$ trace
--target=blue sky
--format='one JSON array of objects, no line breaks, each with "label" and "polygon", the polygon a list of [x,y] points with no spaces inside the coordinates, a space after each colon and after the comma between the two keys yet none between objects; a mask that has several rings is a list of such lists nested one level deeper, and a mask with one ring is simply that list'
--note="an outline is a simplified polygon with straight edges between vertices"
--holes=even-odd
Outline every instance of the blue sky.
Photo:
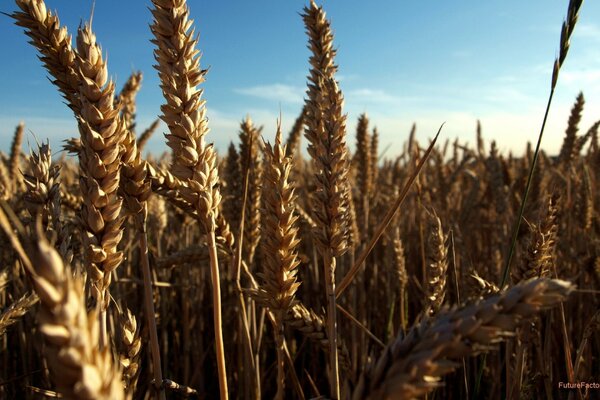
[{"label": "blue sky", "polygon": [[[324,0],[323,4],[333,25],[338,56],[340,86],[344,92],[348,117],[349,144],[353,148],[356,117],[365,111],[381,133],[381,147],[390,146],[388,156],[399,152],[413,122],[417,123],[418,138],[423,142],[434,135],[439,125],[445,121],[444,136],[472,142],[477,119],[481,119],[485,138],[497,140],[500,149],[521,153],[527,140],[536,141],[548,93],[552,64],[557,53],[561,24],[566,13],[568,0],[503,0],[446,2],[438,1],[393,1]],[[302,107],[309,57],[300,11],[308,1],[189,1],[203,53],[202,65],[211,67],[204,87],[211,130],[208,138],[223,152],[230,140],[236,140],[239,123],[246,115],[265,127],[263,134],[271,139],[281,110],[283,130],[289,128]],[[14,128],[21,119],[26,122],[29,140],[49,138],[54,150],[58,150],[63,139],[78,134],[72,115],[51,83],[21,29],[13,24],[10,18],[0,14],[0,40],[3,59],[0,65],[0,150],[8,150]],[[155,70],[151,44],[149,0],[96,0],[94,29],[108,59],[109,72],[120,87],[134,68],[144,73],[143,86],[138,98],[138,129],[144,129],[158,114],[162,99]],[[586,101],[581,129],[586,130],[600,115],[600,2],[591,0],[584,3],[566,63],[561,73],[544,140],[544,148],[551,153],[557,152],[562,140],[570,108],[578,92],[583,89]],[[89,18],[92,0],[47,0],[48,8],[58,11],[61,21],[74,35],[80,21]],[[148,149],[158,153],[166,149],[162,135],[156,134]],[[11,12],[17,8],[10,0],[0,4],[0,11]]]}]

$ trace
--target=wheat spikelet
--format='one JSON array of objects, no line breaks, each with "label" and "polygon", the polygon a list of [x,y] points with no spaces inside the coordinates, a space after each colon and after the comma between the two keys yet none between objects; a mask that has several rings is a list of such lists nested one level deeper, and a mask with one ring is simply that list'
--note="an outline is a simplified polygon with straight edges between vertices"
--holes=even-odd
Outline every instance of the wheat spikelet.
[{"label": "wheat spikelet", "polygon": [[261,235],[261,183],[263,171],[263,165],[261,145],[261,139],[260,139],[262,128],[255,127],[250,117],[246,117],[241,123],[239,136],[240,140],[239,157],[241,177],[248,175],[248,184],[244,226],[243,257],[248,264],[252,265],[256,248],[258,245]]},{"label": "wheat spikelet", "polygon": [[[234,251],[235,239],[234,233],[232,232],[231,227],[226,219],[222,213],[219,213],[216,218],[216,230],[215,232],[217,241],[222,242],[228,257]],[[217,247],[218,247],[220,243],[217,243]]]},{"label": "wheat spikelet", "polygon": [[[318,344],[325,351],[329,351],[330,347],[330,342],[327,333],[327,323],[325,317],[318,314],[313,310],[308,308],[300,302],[295,302],[289,310],[285,318],[285,324],[296,330],[312,341]],[[350,360],[346,349],[340,344],[338,344],[338,352],[340,356],[340,363],[344,369],[348,370],[350,367]]]},{"label": "wheat spikelet", "polygon": [[70,232],[64,221],[61,208],[62,204],[61,189],[59,180],[60,174],[60,166],[52,163],[50,146],[46,143],[39,146],[37,154],[33,151],[29,159],[29,171],[24,174],[24,180],[26,191],[23,197],[25,204],[31,215],[34,218],[39,214],[45,222],[51,217],[51,224],[47,224],[48,228],[52,227],[52,229],[56,235],[56,241],[55,245],[64,261],[70,263],[73,258],[73,251],[71,247]]},{"label": "wheat spikelet", "polygon": [[429,219],[428,263],[427,267],[428,285],[428,304],[427,309],[430,314],[434,314],[442,307],[446,292],[446,283],[448,264],[448,256],[445,242],[447,238],[443,231],[441,221],[435,212],[432,212]]},{"label": "wheat spikelet", "polygon": [[345,124],[346,116],[342,114],[343,98],[334,77],[337,67],[334,62],[333,36],[330,25],[323,10],[312,1],[310,6],[304,8],[303,18],[309,39],[309,45],[312,54],[309,61],[311,66],[306,101],[306,125],[305,134],[309,144],[308,151],[315,165],[317,182],[317,189],[312,201],[312,206],[318,226],[314,233],[317,246],[324,259],[324,270],[326,289],[328,300],[328,318],[330,345],[330,375],[331,397],[337,400],[340,396],[337,348],[337,328],[335,290],[335,280],[336,258],[342,255],[348,248],[349,212],[349,198],[350,190],[347,178],[349,169],[347,148],[345,140],[346,129]]},{"label": "wheat spikelet", "polygon": [[356,181],[358,189],[357,204],[357,215],[361,215],[361,222],[363,236],[368,234],[369,210],[369,199],[373,184],[372,177],[372,169],[371,151],[370,147],[371,143],[371,139],[369,135],[369,121],[365,112],[359,116],[356,131],[356,155],[355,153],[357,175],[356,176]]},{"label": "wheat spikelet", "polygon": [[487,298],[474,304],[442,311],[433,318],[427,318],[414,326],[406,336],[400,336],[388,346],[377,362],[372,365],[361,377],[358,385],[353,394],[353,399],[412,399],[423,395],[438,387],[440,378],[458,367],[456,360],[490,350],[497,343],[513,335],[521,320],[532,316],[544,309],[554,306],[565,299],[573,289],[573,284],[560,280],[536,279],[520,283],[504,292]]},{"label": "wheat spikelet", "polygon": [[577,139],[578,126],[581,119],[581,116],[585,102],[583,93],[579,93],[576,99],[576,101],[572,108],[563,142],[558,159],[558,162],[567,170],[576,154],[575,153],[575,147]]},{"label": "wheat spikelet", "polygon": [[87,249],[85,253],[88,276],[91,281],[91,298],[100,304],[101,331],[101,343],[107,343],[104,335],[106,331],[105,321],[109,298],[107,291],[111,281],[111,272],[118,267],[123,258],[123,253],[116,248],[122,237],[122,219],[120,215],[122,200],[117,193],[120,181],[121,160],[120,147],[126,133],[119,117],[119,110],[114,108],[114,83],[108,80],[107,67],[89,23],[78,29],[76,66],[82,77],[79,88],[79,96],[81,103],[81,110],[78,122],[82,145],[79,154],[81,172],[80,183],[83,199],[82,220],[87,231],[84,239]]},{"label": "wheat spikelet", "polygon": [[581,202],[580,218],[581,224],[585,231],[590,231],[592,228],[595,216],[594,199],[593,189],[589,172],[586,167],[583,176],[583,184],[578,194],[578,201]]},{"label": "wheat spikelet", "polygon": [[211,280],[213,291],[213,315],[220,394],[222,400],[228,399],[228,391],[222,328],[220,276],[215,236],[216,218],[221,200],[216,154],[212,145],[205,144],[205,137],[208,132],[205,101],[201,99],[202,91],[197,88],[205,79],[206,71],[201,69],[197,41],[192,30],[193,20],[189,19],[189,10],[184,0],[154,0],[152,12],[154,19],[151,29],[154,36],[153,42],[157,47],[154,52],[163,93],[166,103],[161,106],[162,114],[161,118],[168,126],[169,132],[166,136],[168,146],[172,149],[172,174],[185,184],[179,187],[179,194],[194,207],[208,237],[209,252],[211,263]]},{"label": "wheat spikelet", "polygon": [[293,186],[289,180],[292,167],[291,158],[287,157],[286,148],[281,143],[281,132],[278,128],[274,146],[267,142],[265,146],[266,160],[262,188],[263,194],[263,237],[261,244],[264,253],[263,268],[263,284],[258,294],[261,302],[276,314],[280,312],[285,313],[293,303],[296,290],[300,284],[296,280],[297,268],[300,262],[297,256],[296,248],[299,244],[297,222],[298,217],[295,213],[295,201],[296,197]]},{"label": "wheat spikelet", "polygon": [[169,216],[164,198],[157,196],[151,196],[148,200],[148,223],[151,228],[156,232],[160,232],[167,228],[168,224],[168,220]]},{"label": "wheat spikelet", "polygon": [[15,301],[0,314],[0,336],[2,336],[10,326],[19,321],[19,319],[25,315],[39,300],[38,295],[29,293],[22,296],[22,297]]},{"label": "wheat spikelet", "polygon": [[232,141],[228,149],[228,153],[223,174],[223,181],[228,184],[223,188],[224,198],[224,203],[223,212],[226,219],[230,224],[233,232],[239,232],[240,221],[241,217],[241,206],[243,203],[243,184],[244,180],[239,178],[242,177],[240,155],[237,150],[235,145]]},{"label": "wheat spikelet", "polygon": [[374,127],[372,133],[371,137],[370,150],[370,162],[371,164],[370,169],[371,175],[369,179],[371,183],[371,190],[373,190],[378,179],[378,173],[379,169],[378,165],[379,157],[378,149],[379,145],[379,133],[376,127]]},{"label": "wheat spikelet", "polygon": [[[126,132],[122,142],[122,147],[123,151],[122,155],[121,182],[120,192],[124,199],[124,203],[128,211],[133,215],[139,216],[141,213],[145,213],[144,209],[148,206],[146,203],[151,194],[151,183],[147,178],[147,162],[141,157],[133,131],[129,128]],[[127,123],[126,118],[123,123]],[[138,224],[142,222],[138,220]]]},{"label": "wheat spikelet", "polygon": [[79,110],[78,92],[79,80],[75,65],[75,55],[71,45],[71,37],[65,27],[61,27],[58,16],[47,10],[44,0],[15,0],[21,11],[10,14],[17,25],[26,28],[26,33],[31,39],[30,43],[37,48],[41,54],[40,58],[47,70],[54,79],[52,82],[56,85],[64,97],[74,110]]},{"label": "wheat spikelet", "polygon": [[143,150],[148,141],[152,136],[158,127],[160,123],[160,119],[155,119],[150,126],[143,131],[139,136],[137,140],[137,145],[140,152]]},{"label": "wheat spikelet", "polygon": [[406,266],[405,252],[400,235],[400,230],[396,228],[392,242],[392,247],[394,258],[394,265],[398,280],[399,288],[399,300],[400,324],[403,330],[406,329],[407,320],[406,315],[406,289],[408,284],[409,278]]},{"label": "wheat spikelet", "polygon": [[167,103],[161,106],[161,118],[167,125],[170,131],[166,135],[167,143],[173,152],[171,173],[185,184],[179,189],[183,198],[196,207],[201,220],[207,232],[214,232],[214,220],[221,198],[218,186],[218,171],[216,167],[216,154],[212,145],[205,144],[205,137],[208,132],[205,103],[201,96],[203,91],[196,87],[205,81],[206,70],[200,69],[199,51],[196,49],[197,41],[191,31],[194,20],[189,19],[189,10],[184,0],[153,0],[154,7],[153,11],[154,21],[151,27],[154,37],[152,41],[157,47],[154,52],[163,93]]},{"label": "wheat spikelet", "polygon": [[136,96],[141,87],[142,74],[140,71],[132,73],[115,99],[116,108],[120,108],[125,129],[134,133],[135,131]]},{"label": "wheat spikelet", "polygon": [[548,196],[544,211],[545,214],[541,220],[539,226],[532,226],[532,236],[524,259],[519,268],[515,268],[514,275],[515,281],[526,280],[535,277],[548,277],[551,273],[554,262],[556,242],[558,231],[558,195],[554,195]]},{"label": "wheat spikelet", "polygon": [[483,158],[485,154],[485,147],[482,133],[482,129],[480,120],[477,120],[476,133],[477,152],[479,157]]},{"label": "wheat spikelet", "polygon": [[300,143],[304,129],[305,117],[305,107],[303,107],[299,115],[296,119],[288,135],[286,143],[286,148],[287,152],[286,156],[295,157],[300,147]]},{"label": "wheat spikelet", "polygon": [[50,208],[53,202],[58,205],[58,210],[54,213],[53,217],[58,217],[60,214],[60,189],[59,182],[60,168],[57,164],[52,165],[51,154],[50,148],[48,144],[42,144],[38,149],[38,153],[32,152],[30,158],[28,171],[23,175],[26,191],[23,197],[26,207],[34,218],[38,213],[42,213],[45,220],[49,218]]},{"label": "wheat spikelet", "polygon": [[498,154],[498,150],[495,141],[492,141],[489,156],[486,160],[486,168],[489,175],[490,187],[490,194],[492,195],[492,199],[497,214],[502,216],[506,215],[506,211],[508,206],[507,201],[507,188],[505,184],[502,168],[502,162]]},{"label": "wheat spikelet", "polygon": [[345,239],[347,235],[347,216],[346,177],[348,173],[348,152],[345,140],[345,117],[342,113],[343,99],[334,77],[337,67],[334,63],[335,51],[333,47],[333,36],[330,25],[322,8],[311,2],[310,7],[304,9],[303,17],[309,38],[309,46],[312,52],[310,59],[311,66],[306,104],[306,125],[305,134],[309,142],[308,150],[315,163],[318,189],[315,214],[321,225],[322,232],[316,236],[322,250],[329,249],[335,258],[345,252]]},{"label": "wheat spikelet", "polygon": [[125,313],[120,314],[120,321],[119,325],[121,332],[120,336],[122,349],[119,355],[119,361],[122,369],[124,388],[131,395],[135,389],[137,383],[139,372],[140,354],[142,345],[140,337],[140,331],[138,327],[136,319],[128,308]]},{"label": "wheat spikelet", "polygon": [[490,282],[482,278],[475,272],[470,275],[470,278],[472,278],[472,282],[476,284],[476,286],[473,291],[476,292],[471,297],[476,299],[478,298],[482,298],[497,294],[501,291],[493,282]]},{"label": "wheat spikelet", "polygon": [[12,194],[12,183],[10,175],[9,170],[6,164],[3,160],[0,160],[0,198],[6,200],[10,198]]},{"label": "wheat spikelet", "polygon": [[[41,227],[38,223],[35,235],[30,238],[26,238],[24,243],[27,254],[20,252],[24,264],[29,272],[35,291],[39,297],[41,305],[38,320],[45,343],[44,352],[50,373],[59,393],[67,398],[88,399],[124,399],[120,370],[113,365],[111,353],[108,347],[100,348],[98,318],[95,309],[88,313],[85,308],[82,279],[74,277],[58,254],[47,241],[41,231]],[[13,235],[8,229],[6,216],[2,211],[0,218],[6,232]],[[13,246],[21,247],[17,239],[13,239]]]},{"label": "wheat spikelet", "polygon": [[278,360],[277,364],[278,372],[278,388],[275,398],[283,400],[285,375],[284,370],[284,317],[294,301],[295,294],[300,284],[296,278],[297,268],[300,263],[297,257],[297,247],[300,241],[297,237],[298,231],[296,224],[298,218],[294,211],[295,196],[293,186],[288,180],[292,169],[292,162],[290,157],[286,157],[286,148],[281,143],[281,128],[278,127],[274,146],[269,143],[265,144],[265,165],[262,188],[264,206],[262,212],[263,238],[261,242],[263,256],[263,283],[256,294],[258,301],[268,308],[274,315],[275,341],[277,346]]},{"label": "wheat spikelet", "polygon": [[25,126],[23,122],[20,122],[15,130],[12,141],[11,146],[9,161],[9,172],[11,181],[11,185],[14,192],[16,192],[20,189],[22,180],[22,176],[20,171],[21,155],[21,147],[23,139],[24,131]]},{"label": "wheat spikelet", "polygon": [[564,63],[570,47],[570,39],[578,19],[579,11],[584,0],[570,0],[569,2],[566,20],[563,22],[560,41],[559,54],[554,63],[551,87],[553,91],[556,86],[560,69]]},{"label": "wheat spikelet", "polygon": [[77,212],[81,209],[83,202],[82,196],[73,194],[73,193],[68,191],[61,186],[60,193],[61,204],[67,208]]}]

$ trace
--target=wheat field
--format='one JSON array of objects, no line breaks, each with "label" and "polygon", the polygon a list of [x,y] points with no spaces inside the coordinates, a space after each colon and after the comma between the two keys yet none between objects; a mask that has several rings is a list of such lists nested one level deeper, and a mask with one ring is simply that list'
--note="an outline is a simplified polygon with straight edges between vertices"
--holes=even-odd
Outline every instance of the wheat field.
[{"label": "wheat field", "polygon": [[[77,122],[79,136],[66,141],[62,153],[43,141],[25,155],[22,144],[27,121],[15,128],[10,154],[0,153],[0,398],[21,399],[54,398],[95,399],[197,398],[208,399],[600,399],[599,362],[600,218],[598,124],[579,126],[585,103],[583,92],[575,100],[558,156],[539,150],[546,116],[537,143],[524,143],[520,154],[502,154],[494,141],[484,141],[484,128],[479,124],[470,144],[444,137],[442,126],[427,144],[418,142],[414,125],[399,155],[383,155],[377,130],[366,113],[359,116],[356,132],[349,132],[336,72],[336,47],[328,14],[312,0],[301,12],[311,53],[304,106],[290,132],[266,132],[247,117],[240,122],[238,141],[219,155],[212,144],[202,87],[208,72],[202,68],[193,15],[185,0],[152,0],[152,45],[164,100],[159,117],[149,128],[136,125],[136,96],[142,84],[142,72],[133,73],[122,88],[115,88],[103,49],[90,21],[71,33],[42,0],[17,0],[10,19],[22,28]],[[569,1],[550,82],[549,109],[583,0]],[[169,152],[144,157],[144,146],[153,133],[163,133]]]}]

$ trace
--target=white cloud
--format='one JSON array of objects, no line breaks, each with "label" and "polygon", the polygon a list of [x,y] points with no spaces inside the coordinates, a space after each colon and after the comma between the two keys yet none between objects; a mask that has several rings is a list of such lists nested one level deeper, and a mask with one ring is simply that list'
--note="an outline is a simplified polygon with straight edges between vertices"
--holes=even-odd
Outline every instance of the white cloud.
[{"label": "white cloud", "polygon": [[298,104],[303,102],[304,88],[297,87],[289,85],[276,83],[276,84],[261,85],[244,88],[238,88],[233,91],[236,93],[263,99],[277,101],[283,103],[289,103]]},{"label": "white cloud", "polygon": [[600,41],[600,27],[593,24],[588,23],[584,24],[581,24],[576,27],[575,31],[575,35],[577,36],[595,41]]},{"label": "white cloud", "polygon": [[378,89],[360,88],[362,89],[357,89],[345,91],[344,94],[348,102],[352,101],[358,103],[392,103],[397,102],[399,98],[389,94],[382,90]]}]

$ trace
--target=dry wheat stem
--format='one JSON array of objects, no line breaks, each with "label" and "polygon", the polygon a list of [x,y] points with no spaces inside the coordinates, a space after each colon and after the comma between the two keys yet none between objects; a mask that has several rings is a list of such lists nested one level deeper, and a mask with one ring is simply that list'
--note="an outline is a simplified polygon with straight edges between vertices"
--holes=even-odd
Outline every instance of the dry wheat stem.
[{"label": "dry wheat stem", "polygon": [[380,238],[387,227],[391,222],[394,216],[406,197],[408,191],[418,176],[434,147],[443,126],[443,123],[430,145],[416,166],[415,170],[411,175],[396,199],[394,203],[387,212],[382,220],[375,230],[371,239],[366,247],[357,259],[351,268],[344,277],[338,286],[335,293],[337,298],[348,287],[373,248]]},{"label": "dry wheat stem", "polygon": [[[163,381],[161,359],[155,314],[150,268],[148,256],[148,249],[146,225],[147,215],[147,206],[145,202],[141,211],[137,216],[137,223],[140,234],[141,267],[142,271],[144,287],[144,305],[148,330],[150,337],[150,346],[152,358],[154,380],[159,383]],[[158,399],[165,400],[165,395],[164,388],[160,387],[158,391]]]}]

